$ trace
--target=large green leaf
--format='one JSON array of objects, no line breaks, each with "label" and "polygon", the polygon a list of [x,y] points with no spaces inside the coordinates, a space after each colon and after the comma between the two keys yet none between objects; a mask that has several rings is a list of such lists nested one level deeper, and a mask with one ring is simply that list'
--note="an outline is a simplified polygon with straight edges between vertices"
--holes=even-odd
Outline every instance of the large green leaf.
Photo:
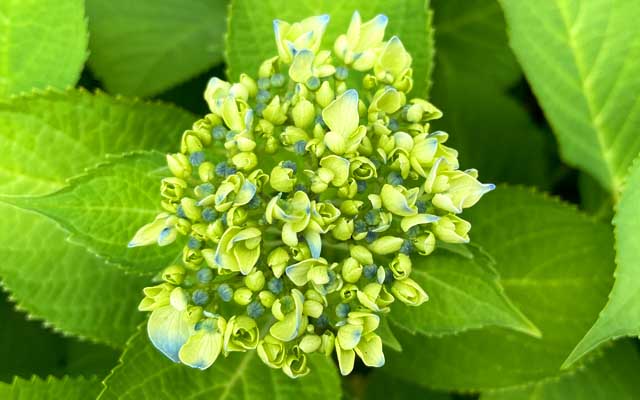
[{"label": "large green leaf", "polygon": [[70,377],[56,378],[50,377],[45,380],[35,377],[29,380],[25,380],[21,378],[17,378],[10,384],[0,383],[0,398],[7,400],[57,400],[61,399],[70,400],[82,400],[93,399],[100,392],[101,386],[97,378]]},{"label": "large green leaf", "polygon": [[607,304],[594,325],[574,350],[567,360],[567,366],[605,341],[624,336],[640,336],[640,292],[637,285],[640,280],[640,242],[638,236],[640,232],[640,158],[638,158],[631,169],[614,218],[616,245],[617,252],[616,256],[617,268],[615,272],[615,282]]},{"label": "large green leaf", "polygon": [[88,0],[87,7],[89,22],[91,55],[89,65],[110,92],[143,96],[153,95],[203,72],[222,60],[223,38],[225,30],[226,0],[109,0]]},{"label": "large green leaf", "polygon": [[549,186],[550,154],[543,132],[534,124],[524,108],[506,93],[508,87],[514,84],[521,76],[520,69],[507,44],[504,20],[496,0],[434,0],[434,13],[435,39],[437,47],[432,96],[433,101],[444,113],[444,118],[433,123],[435,128],[444,130],[451,134],[450,142],[460,153],[461,164],[466,168],[477,168],[485,181],[533,184],[543,188]]},{"label": "large green leaf", "polygon": [[454,400],[453,396],[447,393],[431,391],[413,383],[407,382],[392,376],[387,375],[384,369],[380,369],[368,374],[364,394],[361,398],[367,400],[406,400],[410,399],[431,400]]},{"label": "large green leaf", "polygon": [[506,293],[514,303],[542,331],[542,340],[519,333],[497,328],[489,328],[436,339],[422,336],[397,335],[405,350],[399,355],[389,351],[386,372],[423,385],[448,390],[484,390],[523,384],[555,376],[567,355],[593,323],[605,302],[612,283],[613,257],[613,239],[609,225],[599,223],[558,201],[525,189],[501,187],[467,212],[467,217],[473,224],[470,237],[493,256]]},{"label": "large green leaf", "polygon": [[37,95],[15,98],[6,104],[0,104],[0,148],[5,149],[0,160],[0,193],[12,195],[32,195],[49,193],[65,186],[67,178],[80,174],[85,168],[94,166],[103,160],[105,154],[127,152],[137,150],[154,150],[167,151],[178,148],[181,133],[195,121],[195,116],[172,106],[110,97],[99,93],[94,95],[82,90],[71,90],[66,92],[50,91]]},{"label": "large green leaf", "polygon": [[34,321],[28,321],[25,314],[15,311],[14,305],[6,300],[6,295],[0,291],[0,321],[2,321],[2,329],[0,329],[0,375],[0,381],[10,381],[13,376],[27,377],[35,374],[44,376],[55,373],[63,366],[65,358],[65,342],[63,338],[41,327],[39,323]]},{"label": "large green leaf", "polygon": [[407,330],[412,333],[418,333],[430,336],[440,336],[488,326],[499,326],[516,330],[538,337],[540,332],[513,304],[506,295],[499,281],[499,277],[489,257],[474,249],[470,258],[448,252],[437,252],[425,258],[414,260],[412,278],[418,282],[430,296],[430,301],[417,308],[409,307],[399,304],[392,307],[390,317],[394,324]]},{"label": "large green leaf", "polygon": [[411,94],[425,96],[429,87],[432,67],[433,45],[430,13],[428,9],[429,0],[359,0],[346,3],[328,0],[301,0],[297,1],[277,0],[232,0],[229,21],[226,54],[229,78],[235,80],[244,72],[252,75],[256,74],[261,63],[266,59],[277,55],[272,22],[275,19],[295,22],[314,15],[329,14],[331,19],[323,40],[323,48],[332,49],[334,40],[347,30],[353,12],[358,10],[364,21],[379,13],[386,14],[389,18],[386,34],[387,38],[397,34],[413,57],[414,88]]},{"label": "large green leaf", "polygon": [[70,240],[86,248],[109,262],[131,268],[140,273],[155,273],[175,260],[181,253],[176,244],[164,247],[154,246],[130,249],[126,246],[138,229],[155,218],[159,212],[159,190],[161,178],[169,174],[163,156],[159,153],[149,152],[113,158],[107,163],[90,170],[84,175],[71,179],[68,187],[48,195],[36,197],[5,197],[0,199],[4,201],[22,208],[35,211],[56,221],[71,234]]},{"label": "large green leaf", "polygon": [[99,399],[137,400],[208,399],[226,400],[230,399],[258,400],[262,399],[277,400],[295,399],[299,400],[324,399],[341,399],[341,390],[337,370],[329,358],[322,356],[311,357],[311,373],[305,377],[295,380],[288,378],[282,371],[266,367],[254,351],[246,353],[231,353],[227,359],[220,357],[209,370],[202,371],[171,362],[150,344],[145,332],[141,332],[131,339],[122,357],[119,365],[104,382],[105,388]]},{"label": "large green leaf", "polygon": [[640,123],[640,102],[637,95],[640,87],[640,2],[624,0],[549,0],[534,2],[515,0],[500,0],[511,32],[511,44],[539,101],[559,140],[561,151],[566,161],[590,173],[606,188],[615,193],[621,186],[630,164],[640,150],[637,127]]},{"label": "large green leaf", "polygon": [[[112,98],[100,94],[94,95],[81,91],[49,92],[36,96],[15,98],[9,103],[0,105],[0,147],[6,150],[0,160],[0,192],[11,195],[41,195],[64,187],[67,179],[100,162],[106,154],[147,148],[168,149],[174,147],[181,130],[188,126],[194,117],[173,107]],[[59,330],[121,347],[141,317],[135,310],[143,280],[125,275],[96,258],[81,247],[66,242],[67,235],[50,220],[6,205],[0,205],[0,253],[4,255],[0,270],[3,286],[9,289],[18,305],[33,317],[45,320]]]},{"label": "large green leaf", "polygon": [[566,373],[554,378],[522,388],[515,388],[481,395],[481,400],[536,400],[540,399],[549,400],[597,400],[626,399],[631,400],[640,398],[640,382],[637,376],[637,370],[640,360],[636,344],[629,342],[616,343],[613,348],[607,350],[605,355],[583,369],[570,373]]},{"label": "large green leaf", "polygon": [[80,0],[3,0],[0,4],[0,98],[5,98],[11,95],[37,88],[42,89],[48,86],[63,88],[74,85],[77,81],[87,56],[87,30],[84,15],[84,2]]},{"label": "large green leaf", "polygon": [[56,330],[119,347],[123,346],[142,318],[136,307],[141,298],[141,290],[146,282],[145,278],[125,275],[120,269],[107,265],[81,247],[67,242],[68,235],[47,218],[0,203],[0,214],[2,218],[0,225],[0,252],[4,258],[0,268],[1,284],[9,289],[19,308],[26,311],[34,318],[43,319]]}]

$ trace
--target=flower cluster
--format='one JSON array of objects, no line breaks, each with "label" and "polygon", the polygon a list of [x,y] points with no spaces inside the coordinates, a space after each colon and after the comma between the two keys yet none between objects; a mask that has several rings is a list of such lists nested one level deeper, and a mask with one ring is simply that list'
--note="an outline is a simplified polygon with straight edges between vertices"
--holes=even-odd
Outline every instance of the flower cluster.
[{"label": "flower cluster", "polygon": [[171,360],[202,369],[209,368],[219,355],[255,350],[264,363],[294,378],[308,373],[307,354],[315,352],[336,354],[342,374],[351,373],[357,355],[367,366],[380,367],[385,363],[381,339],[376,333],[381,317],[395,300],[414,307],[428,300],[426,292],[410,277],[415,260],[432,253],[439,243],[468,243],[470,224],[458,215],[495,186],[478,182],[476,170],[460,171],[456,151],[445,145],[448,135],[442,131],[430,132],[429,121],[441,117],[441,112],[426,100],[408,97],[412,87],[412,58],[398,37],[383,41],[387,18],[381,14],[364,24],[356,11],[347,32],[336,40],[333,51],[319,49],[329,16],[310,17],[298,23],[274,22],[278,55],[263,62],[256,80],[244,74],[232,84],[213,77],[204,93],[211,112],[183,134],[180,152],[166,156],[172,176],[161,181],[162,214],[138,231],[129,246],[167,245],[177,240],[185,241],[181,262],[167,267],[158,277],[164,282],[146,289],[139,310],[151,311],[147,330],[152,343]]}]

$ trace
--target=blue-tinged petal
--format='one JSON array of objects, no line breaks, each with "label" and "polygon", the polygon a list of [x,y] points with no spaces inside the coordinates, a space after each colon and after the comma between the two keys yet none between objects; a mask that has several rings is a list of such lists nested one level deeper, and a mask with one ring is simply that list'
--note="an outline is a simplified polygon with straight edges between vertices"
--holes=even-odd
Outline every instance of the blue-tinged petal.
[{"label": "blue-tinged petal", "polygon": [[406,232],[413,227],[417,225],[432,223],[438,221],[439,217],[435,215],[429,214],[419,214],[412,216],[406,217],[401,220],[401,227],[404,232]]},{"label": "blue-tinged petal", "polygon": [[340,345],[341,349],[349,350],[354,349],[361,339],[363,330],[363,326],[361,325],[346,324],[338,329],[336,340]]},{"label": "blue-tinged petal", "polygon": [[179,352],[181,348],[187,341],[191,332],[192,324],[188,321],[186,311],[179,311],[170,305],[159,308],[153,311],[148,321],[147,328],[148,335],[154,346],[174,362],[179,362]]},{"label": "blue-tinged petal", "polygon": [[245,205],[251,201],[255,194],[257,189],[255,184],[249,181],[245,181],[242,185],[234,201],[234,205]]},{"label": "blue-tinged petal", "polygon": [[372,333],[365,336],[362,339],[354,349],[356,353],[362,360],[365,365],[371,367],[382,367],[385,363],[385,359],[383,351],[382,342],[381,338],[377,335]]},{"label": "blue-tinged petal", "polygon": [[285,272],[286,274],[293,283],[298,286],[304,286],[308,281],[308,273],[313,263],[313,259],[308,259],[286,267]]},{"label": "blue-tinged petal", "polygon": [[313,75],[313,68],[314,56],[313,52],[307,50],[303,50],[298,52],[295,56],[291,65],[289,69],[289,76],[294,82],[303,83],[307,82]]},{"label": "blue-tinged petal", "polygon": [[221,352],[223,339],[223,335],[215,330],[215,326],[206,326],[214,323],[210,319],[199,329],[192,335],[182,347],[179,352],[179,358],[182,363],[191,367],[203,370],[209,368],[215,361]]},{"label": "blue-tinged petal", "polygon": [[317,230],[308,229],[303,232],[303,235],[309,247],[311,254],[312,258],[316,259],[320,257],[322,249],[322,239],[320,234]]}]

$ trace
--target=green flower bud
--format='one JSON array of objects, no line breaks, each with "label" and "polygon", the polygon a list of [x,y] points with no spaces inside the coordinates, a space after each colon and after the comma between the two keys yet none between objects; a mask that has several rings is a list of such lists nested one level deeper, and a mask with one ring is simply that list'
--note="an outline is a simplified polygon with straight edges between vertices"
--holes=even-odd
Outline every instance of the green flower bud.
[{"label": "green flower bud", "polygon": [[409,278],[395,281],[394,282],[391,287],[391,291],[396,298],[406,304],[412,306],[418,306],[428,300],[428,297],[426,293],[416,282]]},{"label": "green flower bud", "polygon": [[354,283],[358,281],[362,275],[363,267],[355,258],[349,257],[343,262],[342,271],[342,276],[346,282]]},{"label": "green flower bud", "polygon": [[288,376],[292,378],[296,378],[301,377],[307,375],[310,371],[307,364],[307,357],[305,353],[301,350],[299,346],[294,346],[288,353],[287,357],[283,366],[282,367],[283,372]]},{"label": "green flower bud", "polygon": [[431,254],[435,250],[436,244],[435,235],[429,231],[426,235],[418,235],[413,242],[414,247],[418,250],[418,253],[425,256]]},{"label": "green flower bud", "polygon": [[169,301],[172,307],[179,311],[183,311],[187,309],[188,303],[188,296],[186,292],[183,288],[179,287],[175,287],[171,292],[169,297]]},{"label": "green flower bud", "polygon": [[233,271],[238,271],[247,276],[253,269],[260,256],[262,236],[262,232],[258,229],[252,227],[243,229],[236,226],[232,226],[227,229],[221,238],[218,244],[214,258],[214,263],[221,268]]},{"label": "green flower bud", "polygon": [[340,208],[340,212],[341,211],[343,215],[351,217],[358,215],[362,206],[364,205],[364,202],[363,202],[359,200],[346,200],[341,204]]},{"label": "green flower bud", "polygon": [[406,255],[401,253],[396,256],[393,261],[389,264],[389,268],[392,272],[395,279],[400,280],[406,279],[411,274],[412,268],[412,263],[410,257]]},{"label": "green flower bud", "polygon": [[161,196],[171,201],[176,202],[180,200],[184,194],[187,187],[187,183],[183,180],[179,178],[173,177],[169,177],[171,178],[166,178],[161,181]]},{"label": "green flower bud", "polygon": [[240,76],[240,82],[245,88],[249,97],[254,97],[257,93],[258,90],[256,82],[249,76],[246,74],[242,73]]},{"label": "green flower bud", "polygon": [[313,318],[319,318],[322,314],[324,308],[321,302],[314,300],[306,300],[303,305],[303,313]]},{"label": "green flower bud", "polygon": [[438,221],[433,224],[433,232],[438,239],[448,243],[469,243],[469,238],[468,233],[471,227],[470,223],[452,214],[450,214],[440,218]]},{"label": "green flower bud", "polygon": [[186,272],[185,268],[181,266],[177,265],[171,265],[164,270],[162,274],[162,278],[164,281],[174,285],[179,285],[183,282]]},{"label": "green flower bud", "polygon": [[161,307],[169,305],[170,294],[175,287],[167,283],[164,283],[159,285],[151,287],[144,288],[143,292],[145,296],[137,308],[141,311],[152,311]]},{"label": "green flower bud", "polygon": [[366,180],[378,177],[377,176],[377,171],[375,166],[368,158],[364,157],[356,157],[351,160],[350,172],[353,177],[358,180]]},{"label": "green flower bud", "polygon": [[330,104],[334,99],[334,92],[330,85],[328,81],[324,81],[320,87],[316,94],[316,100],[319,105],[324,108]]},{"label": "green flower bud", "polygon": [[206,161],[205,160],[198,168],[198,174],[201,181],[205,182],[209,182],[213,180],[215,176],[215,167],[213,163]]},{"label": "green flower bud", "polygon": [[299,346],[302,351],[306,353],[312,353],[316,351],[321,347],[322,341],[321,337],[317,335],[313,334],[306,334],[301,340]]},{"label": "green flower bud", "polygon": [[185,179],[191,176],[192,168],[188,158],[186,155],[179,153],[169,154],[166,156],[167,164],[172,174],[176,177]]},{"label": "green flower bud", "polygon": [[286,349],[285,344],[281,341],[276,339],[270,335],[266,335],[264,339],[258,344],[257,351],[260,358],[265,364],[272,368],[281,368],[285,361],[286,355]]},{"label": "green flower bud", "polygon": [[252,300],[252,298],[253,294],[251,290],[245,287],[241,287],[236,290],[233,295],[233,301],[242,306],[245,306],[249,304]]},{"label": "green flower bud", "polygon": [[267,258],[267,264],[272,270],[276,278],[280,278],[284,272],[285,269],[290,259],[290,256],[286,249],[282,247],[278,247],[271,251]]},{"label": "green flower bud", "polygon": [[338,240],[342,241],[346,241],[350,239],[354,231],[354,224],[353,220],[348,220],[345,218],[339,218],[336,222],[334,227],[331,231],[333,237]]},{"label": "green flower bud", "polygon": [[190,198],[184,197],[186,198],[182,198],[181,203],[182,208],[186,217],[192,221],[197,221],[201,219],[201,211],[197,204],[196,200]]},{"label": "green flower bud", "polygon": [[259,291],[258,297],[262,305],[267,308],[271,308],[273,305],[276,299],[275,295],[269,291],[265,290],[264,290],[260,292]]},{"label": "green flower bud", "polygon": [[382,255],[391,254],[399,251],[405,241],[402,238],[390,236],[384,236],[378,239],[377,239],[369,245],[369,248],[373,253]]},{"label": "green flower bud", "polygon": [[272,188],[277,191],[282,192],[291,192],[296,183],[296,179],[294,176],[294,172],[292,169],[283,167],[278,165],[273,168],[271,172],[269,182]]},{"label": "green flower bud", "polygon": [[280,125],[285,121],[287,117],[286,113],[287,111],[287,106],[281,105],[279,96],[275,96],[264,110],[263,113],[264,118],[275,125]]},{"label": "green flower bud", "polygon": [[311,126],[315,119],[315,108],[313,104],[309,101],[305,99],[302,99],[293,107],[292,114],[295,126],[299,128],[303,129],[307,128]]},{"label": "green flower bud", "polygon": [[243,315],[239,316],[234,316],[229,319],[224,333],[223,348],[225,353],[235,351],[244,351],[257,348],[259,340],[259,331],[255,321],[251,318]]},{"label": "green flower bud", "polygon": [[257,156],[252,152],[242,152],[233,156],[231,160],[232,164],[239,170],[244,171],[251,171],[256,167],[258,163]]},{"label": "green flower bud", "polygon": [[351,257],[357,260],[360,264],[365,265],[369,265],[374,263],[372,253],[365,247],[361,245],[352,245],[349,250]]},{"label": "green flower bud", "polygon": [[247,287],[249,289],[254,292],[260,291],[264,287],[265,283],[265,277],[263,271],[257,270],[244,277],[244,283]]}]

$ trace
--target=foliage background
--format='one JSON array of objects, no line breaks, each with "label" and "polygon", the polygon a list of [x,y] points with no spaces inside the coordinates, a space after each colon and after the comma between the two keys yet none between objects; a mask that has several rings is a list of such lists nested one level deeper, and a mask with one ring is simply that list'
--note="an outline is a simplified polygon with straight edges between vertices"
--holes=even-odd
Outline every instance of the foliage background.
[{"label": "foliage background", "polygon": [[[214,0],[6,0],[0,3],[0,244],[0,278],[4,292],[0,299],[0,399],[142,399],[146,398],[395,399],[640,399],[640,383],[634,373],[640,365],[637,340],[629,338],[640,334],[640,247],[637,234],[640,228],[640,162],[634,162],[640,150],[640,2],[625,0],[542,0],[534,3],[517,0],[358,0],[354,1]],[[183,130],[207,110],[201,94],[209,77],[254,73],[261,60],[275,53],[271,29],[272,18],[295,20],[327,11],[332,19],[325,44],[344,31],[355,8],[367,19],[381,11],[391,17],[387,35],[398,34],[414,56],[415,92],[426,96],[446,114],[434,127],[449,132],[463,164],[479,169],[483,180],[502,184],[469,214],[475,246],[469,254],[430,257],[418,279],[433,299],[415,313],[394,308],[385,339],[388,365],[373,372],[361,366],[355,375],[341,381],[329,360],[314,359],[314,373],[296,382],[262,365],[252,354],[220,361],[205,373],[170,364],[136,331],[144,316],[135,309],[149,274],[172,258],[170,251],[125,251],[124,245],[136,229],[156,213],[158,176],[151,172],[163,162],[160,153],[174,148]],[[143,212],[127,210],[130,203]]]}]

